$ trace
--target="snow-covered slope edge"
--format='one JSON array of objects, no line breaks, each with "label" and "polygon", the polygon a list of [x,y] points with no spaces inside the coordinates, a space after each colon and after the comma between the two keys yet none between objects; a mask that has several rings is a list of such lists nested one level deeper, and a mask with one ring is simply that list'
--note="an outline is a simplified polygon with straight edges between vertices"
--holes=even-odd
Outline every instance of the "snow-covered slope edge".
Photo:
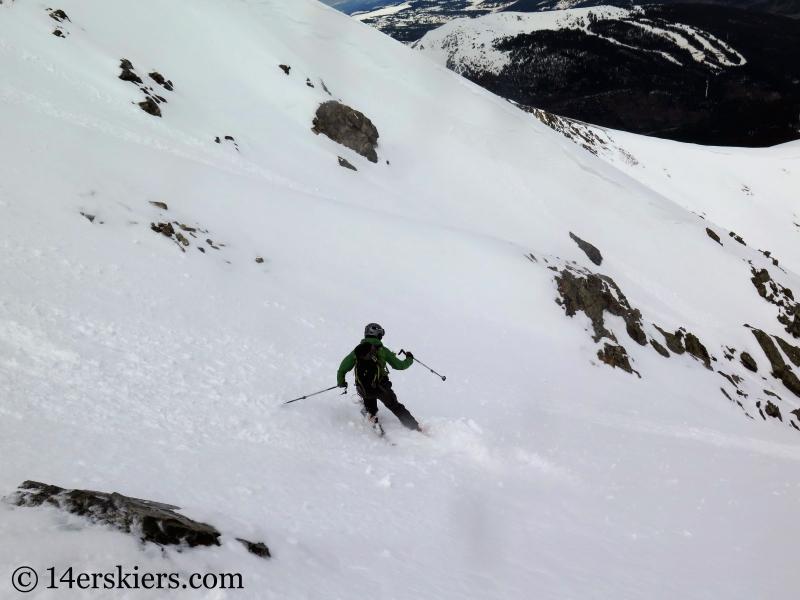
[{"label": "snow-covered slope edge", "polygon": [[[768,373],[766,361],[745,323],[785,337],[775,312],[750,283],[750,264],[771,269],[772,262],[753,248],[712,242],[704,227],[726,232],[575,145],[513,107],[380,34],[316,3],[301,1],[94,2],[69,0],[58,3],[71,19],[58,24],[41,6],[22,1],[0,5],[0,115],[3,125],[0,195],[0,383],[2,494],[26,479],[176,503],[191,517],[212,522],[225,533],[220,549],[162,552],[46,510],[0,508],[0,566],[4,583],[18,565],[103,573],[122,563],[150,572],[242,572],[246,586],[236,597],[460,598],[595,597],[600,589],[615,597],[789,597],[793,589],[790,551],[798,532],[793,516],[799,434],[787,424],[796,403]],[[629,339],[622,321],[607,315],[606,325],[626,348],[641,379],[599,363],[587,317],[565,318],[550,265],[563,271],[568,264],[611,276],[642,316],[648,337],[684,326],[706,344],[721,371],[742,376],[743,399],[728,380],[686,355],[665,358]],[[332,385],[335,369],[370,320],[385,325],[390,348],[406,347],[449,378],[445,384],[418,368],[392,375],[401,399],[432,432],[427,439],[384,419],[396,447],[370,437],[349,397],[325,396],[282,407],[280,401]],[[331,97],[325,90],[370,117],[380,131],[377,165],[309,131],[316,106]],[[119,77],[122,57],[163,99],[161,119],[139,110],[144,93]],[[721,386],[754,416],[760,388],[777,390],[785,420],[749,420]],[[168,220],[196,229],[184,251],[149,225]],[[231,541],[236,536],[267,541],[275,559],[265,564]],[[788,250],[774,279],[797,290],[798,256]],[[761,371],[751,374],[723,356],[723,345],[755,355]],[[600,248],[605,260],[596,268],[568,236],[570,231]],[[155,70],[175,84],[171,92],[146,78]],[[776,222],[787,216],[780,203],[765,197]],[[341,169],[336,157],[343,156],[359,170]]]}]

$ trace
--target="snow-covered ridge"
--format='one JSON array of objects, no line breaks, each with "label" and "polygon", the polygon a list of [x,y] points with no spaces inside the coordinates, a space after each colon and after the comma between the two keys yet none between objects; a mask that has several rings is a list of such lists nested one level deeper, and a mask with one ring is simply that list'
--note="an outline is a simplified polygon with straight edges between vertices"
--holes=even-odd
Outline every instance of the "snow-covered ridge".
[{"label": "snow-covered ridge", "polygon": [[359,21],[384,16],[396,14],[411,7],[411,3],[405,2],[377,9],[373,11],[353,13],[352,17]]},{"label": "snow-covered ridge", "polygon": [[[676,47],[689,51],[695,61],[715,69],[720,66],[742,66],[747,62],[743,56],[724,42],[710,34],[690,26],[682,25],[669,30],[650,21],[639,22],[635,18],[643,13],[636,7],[630,9],[610,6],[595,7],[532,13],[505,12],[487,15],[472,19],[463,18],[454,20],[426,34],[411,46],[422,51],[436,61],[460,73],[473,72],[483,72],[498,74],[510,63],[510,52],[496,49],[498,42],[537,31],[573,29],[604,39],[612,43],[638,49],[613,38],[591,31],[590,26],[593,21],[620,21],[632,24],[673,43]],[[672,62],[681,64],[678,58],[665,51],[657,52]],[[719,50],[723,47],[732,57]]]}]

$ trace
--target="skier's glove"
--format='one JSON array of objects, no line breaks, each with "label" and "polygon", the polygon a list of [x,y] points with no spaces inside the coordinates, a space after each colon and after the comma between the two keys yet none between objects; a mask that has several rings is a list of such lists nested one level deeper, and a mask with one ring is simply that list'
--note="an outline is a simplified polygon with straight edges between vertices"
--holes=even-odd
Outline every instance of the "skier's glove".
[{"label": "skier's glove", "polygon": [[344,388],[345,392],[346,390],[347,392],[348,384],[345,380],[345,382],[339,385],[338,387],[343,388]]},{"label": "skier's glove", "polygon": [[404,352],[407,357],[413,360],[414,358],[413,354],[411,352],[407,351]]}]

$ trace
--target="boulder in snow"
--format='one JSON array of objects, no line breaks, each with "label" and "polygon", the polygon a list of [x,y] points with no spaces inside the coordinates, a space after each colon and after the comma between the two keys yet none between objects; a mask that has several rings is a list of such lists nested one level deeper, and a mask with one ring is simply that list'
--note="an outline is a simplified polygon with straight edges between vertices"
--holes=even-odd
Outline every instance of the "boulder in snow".
[{"label": "boulder in snow", "polygon": [[595,265],[601,265],[603,258],[598,248],[575,235],[574,233],[570,232],[569,234],[570,238],[574,240],[579,247]]},{"label": "boulder in snow", "polygon": [[377,129],[370,120],[362,113],[336,101],[328,101],[320,105],[313,120],[313,126],[312,131],[316,134],[324,134],[334,141],[347,147],[365,157],[373,163],[377,163],[377,154],[375,150],[379,134]]},{"label": "boulder in snow", "polygon": [[195,521],[175,512],[180,507],[125,496],[117,493],[109,493],[87,490],[71,490],[33,481],[25,481],[18,490],[10,495],[5,501],[17,506],[32,507],[50,505],[69,513],[85,517],[94,523],[108,525],[120,531],[137,535],[144,541],[154,542],[161,545],[218,546],[220,534],[213,526]]}]

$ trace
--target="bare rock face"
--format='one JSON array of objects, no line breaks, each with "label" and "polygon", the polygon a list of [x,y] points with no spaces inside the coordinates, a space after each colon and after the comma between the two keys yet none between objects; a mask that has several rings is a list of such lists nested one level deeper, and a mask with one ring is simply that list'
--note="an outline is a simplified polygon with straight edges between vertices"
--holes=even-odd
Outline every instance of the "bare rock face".
[{"label": "bare rock face", "polygon": [[119,75],[119,79],[137,84],[143,84],[143,82],[139,76],[134,72],[132,63],[128,60],[123,58],[121,60],[120,67],[122,70],[121,74]]},{"label": "bare rock face", "polygon": [[658,353],[664,357],[669,358],[670,356],[669,352],[658,342],[654,339],[650,339],[650,344],[656,351]]},{"label": "bare rock face", "polygon": [[194,521],[175,512],[180,507],[124,496],[117,493],[108,493],[86,490],[70,490],[33,481],[25,481],[16,492],[9,496],[6,501],[17,506],[34,507],[44,505],[51,505],[67,512],[87,518],[94,523],[108,525],[122,532],[137,535],[144,541],[163,545],[218,546],[220,534],[213,526]]},{"label": "bare rock face", "polygon": [[787,388],[800,398],[800,382],[789,366],[787,366],[780,353],[769,335],[762,331],[757,329],[752,329],[753,333],[771,364],[773,377],[781,380]]},{"label": "bare rock face", "polygon": [[248,551],[253,554],[262,558],[270,558],[271,556],[270,552],[267,546],[263,543],[254,543],[244,539],[240,538],[236,538],[239,542],[243,544]]},{"label": "bare rock face", "polygon": [[140,108],[149,114],[154,116],[161,117],[162,115],[160,108],[155,100],[151,97],[147,97],[145,101],[139,103]]},{"label": "bare rock face", "polygon": [[688,332],[685,337],[685,345],[687,352],[702,362],[707,369],[711,370],[710,357],[708,351],[696,336]]},{"label": "bare rock face", "polygon": [[800,338],[800,304],[795,302],[792,290],[781,285],[772,279],[767,269],[756,270],[753,266],[751,270],[752,276],[751,281],[761,297],[778,307],[779,313],[777,319],[785,327],[785,331],[796,338]]},{"label": "bare rock face", "polygon": [[781,349],[795,366],[800,366],[800,348],[792,345],[777,336],[774,336],[779,345]]},{"label": "bare rock face", "polygon": [[574,240],[581,250],[585,253],[592,263],[599,266],[601,265],[603,259],[599,250],[593,245],[581,239],[571,232],[569,234],[570,238]]},{"label": "bare rock face", "polygon": [[665,339],[668,349],[678,355],[684,354],[686,350],[683,343],[684,332],[679,329],[673,334],[667,332],[655,324],[655,328],[661,332]]},{"label": "bare rock face", "polygon": [[621,346],[605,343],[603,349],[598,351],[598,359],[607,364],[615,368],[618,367],[624,371],[631,374],[635,372],[632,368],[625,348]]},{"label": "bare rock face", "polygon": [[338,161],[339,165],[345,168],[355,171],[357,171],[357,168],[344,158],[342,157],[338,157]]},{"label": "bare rock face", "polygon": [[169,91],[173,91],[173,85],[171,81],[165,79],[160,73],[153,71],[155,72],[149,73],[149,77],[164,88]]},{"label": "bare rock face", "polygon": [[773,418],[777,418],[782,422],[782,416],[779,407],[770,401],[767,401],[764,411],[767,415]]},{"label": "bare rock face", "polygon": [[708,236],[719,244],[722,245],[719,235],[709,228],[706,228],[706,232]]},{"label": "bare rock face", "polygon": [[749,370],[754,372],[758,372],[758,367],[756,362],[748,352],[742,352],[740,356],[740,360],[743,366]]},{"label": "bare rock face", "polygon": [[68,21],[72,22],[64,11],[60,9],[55,9],[57,10],[52,10],[49,14],[50,17],[59,22]]},{"label": "bare rock face", "polygon": [[626,324],[626,330],[629,336],[640,345],[644,345],[648,342],[642,327],[640,311],[631,307],[623,293],[610,277],[591,273],[583,277],[578,277],[568,268],[563,270],[555,278],[561,298],[559,302],[564,308],[567,316],[572,316],[581,310],[591,319],[594,331],[593,340],[598,343],[602,337],[617,342],[615,336],[605,328],[603,312],[607,311],[613,315],[622,317]]},{"label": "bare rock face", "polygon": [[375,150],[379,134],[377,129],[373,124],[364,114],[336,101],[329,101],[320,105],[314,118],[312,131],[316,134],[324,134],[334,141],[341,144],[363,156],[373,163],[377,163],[377,154]]}]

